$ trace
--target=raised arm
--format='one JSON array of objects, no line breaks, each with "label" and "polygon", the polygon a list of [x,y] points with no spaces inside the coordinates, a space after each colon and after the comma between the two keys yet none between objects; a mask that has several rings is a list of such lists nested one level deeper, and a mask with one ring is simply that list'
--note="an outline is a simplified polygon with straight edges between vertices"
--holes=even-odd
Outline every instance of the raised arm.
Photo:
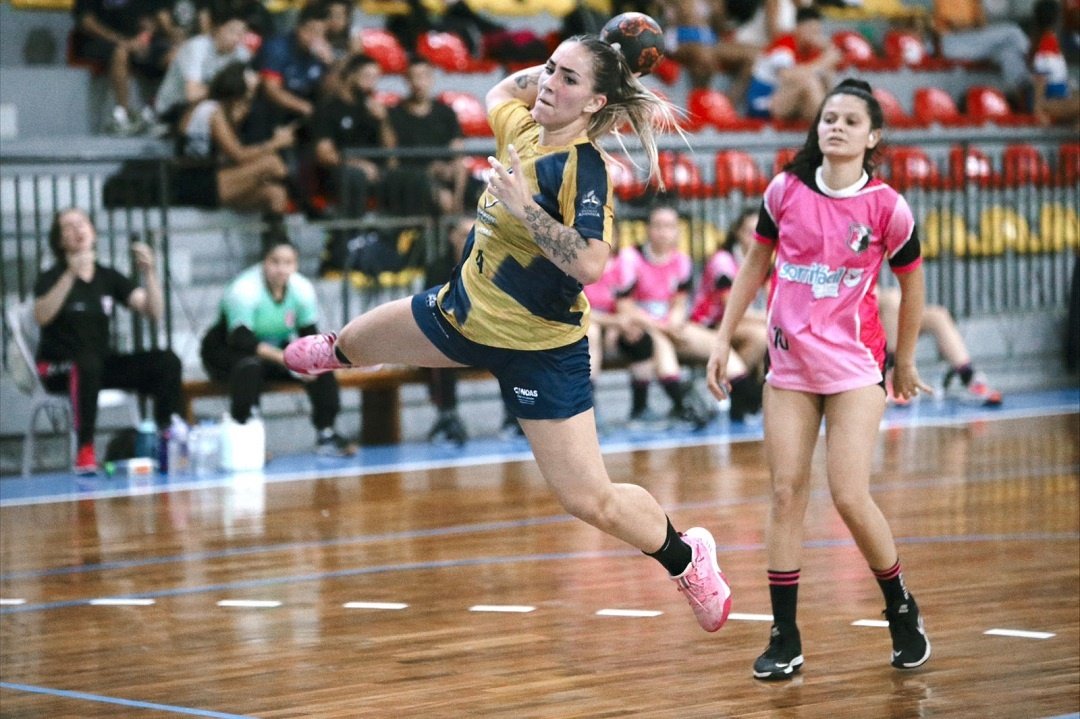
[{"label": "raised arm", "polygon": [[519,100],[531,107],[537,98],[538,79],[543,69],[542,65],[521,70],[506,77],[489,90],[486,96],[486,107],[488,112],[503,102],[515,99]]}]

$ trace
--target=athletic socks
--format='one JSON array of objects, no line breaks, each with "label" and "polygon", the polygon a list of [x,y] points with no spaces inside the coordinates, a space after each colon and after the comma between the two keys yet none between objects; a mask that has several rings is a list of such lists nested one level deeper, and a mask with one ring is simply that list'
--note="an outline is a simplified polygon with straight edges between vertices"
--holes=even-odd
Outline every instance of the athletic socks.
[{"label": "athletic socks", "polygon": [[691,548],[682,538],[668,519],[667,524],[667,536],[661,548],[655,552],[643,552],[660,562],[672,577],[682,573],[694,558]]},{"label": "athletic socks", "polygon": [[649,381],[632,380],[631,385],[632,395],[631,416],[638,416],[646,410],[648,403],[648,397]]},{"label": "athletic socks", "polygon": [[901,564],[898,559],[893,566],[884,570],[872,570],[885,598],[886,606],[890,606],[906,601],[909,596],[903,578]]},{"label": "athletic socks", "polygon": [[773,616],[773,623],[783,628],[794,627],[796,623],[796,614],[799,582],[801,570],[781,571],[769,569],[767,573]]},{"label": "athletic socks", "polygon": [[683,403],[687,390],[687,386],[678,375],[673,377],[660,378],[660,383],[665,392],[671,400],[674,411],[680,411],[683,407]]}]

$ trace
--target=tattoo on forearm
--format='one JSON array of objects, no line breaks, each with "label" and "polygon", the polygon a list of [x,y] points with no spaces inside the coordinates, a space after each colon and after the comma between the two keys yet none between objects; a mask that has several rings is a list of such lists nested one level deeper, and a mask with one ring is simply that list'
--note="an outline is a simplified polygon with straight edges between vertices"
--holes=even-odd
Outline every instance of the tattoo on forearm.
[{"label": "tattoo on forearm", "polygon": [[576,231],[558,222],[538,206],[525,207],[525,217],[524,222],[532,234],[538,246],[547,252],[555,261],[569,265],[577,260],[579,251],[584,250],[587,246],[587,241]]}]

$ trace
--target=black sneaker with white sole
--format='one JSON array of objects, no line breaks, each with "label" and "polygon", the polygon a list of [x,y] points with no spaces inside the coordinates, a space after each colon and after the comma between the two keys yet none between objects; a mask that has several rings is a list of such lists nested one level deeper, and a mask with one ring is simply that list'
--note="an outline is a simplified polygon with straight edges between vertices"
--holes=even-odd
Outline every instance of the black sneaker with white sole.
[{"label": "black sneaker with white sole", "polygon": [[770,642],[764,653],[755,660],[753,667],[753,674],[756,679],[765,680],[780,680],[789,679],[800,670],[804,660],[801,649],[801,638],[797,627],[793,626],[782,628],[774,624],[771,629]]},{"label": "black sneaker with white sole", "polygon": [[321,430],[317,433],[316,450],[317,455],[325,457],[350,457],[356,454],[356,446],[345,438],[329,427],[328,429]]},{"label": "black sneaker with white sole", "polygon": [[895,603],[885,609],[884,614],[888,622],[892,643],[891,666],[902,669],[911,669],[921,666],[931,657],[931,646],[924,629],[924,625],[914,598],[910,594],[905,601]]}]

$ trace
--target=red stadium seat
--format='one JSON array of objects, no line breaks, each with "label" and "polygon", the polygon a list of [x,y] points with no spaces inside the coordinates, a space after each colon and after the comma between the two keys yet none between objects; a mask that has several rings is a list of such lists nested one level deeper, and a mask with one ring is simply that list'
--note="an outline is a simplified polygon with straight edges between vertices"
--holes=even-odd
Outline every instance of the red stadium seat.
[{"label": "red stadium seat", "polygon": [[674,85],[679,79],[681,72],[681,65],[665,56],[651,74],[667,85]]},{"label": "red stadium seat", "polygon": [[660,176],[668,192],[674,192],[683,197],[702,197],[710,194],[711,189],[702,178],[700,169],[691,157],[684,153],[669,151],[662,151],[659,156]]},{"label": "red stadium seat", "polygon": [[1034,115],[1017,114],[1012,111],[1004,94],[999,90],[990,86],[976,85],[968,88],[965,97],[967,114],[977,122],[990,122],[1000,125],[1007,125],[1012,126],[1034,124],[1035,120]]},{"label": "red stadium seat", "polygon": [[988,155],[975,147],[968,146],[966,150],[961,146],[957,145],[952,148],[949,155],[950,179],[954,187],[961,187],[969,183],[984,187],[996,184],[999,178],[993,168],[993,163]]},{"label": "red stadium seat", "polygon": [[1008,145],[1003,152],[1003,180],[1006,186],[1016,186],[1033,184],[1040,186],[1050,184],[1052,175],[1049,163],[1040,150],[1029,144],[1018,143]]},{"label": "red stadium seat", "polygon": [[919,87],[914,92],[914,117],[924,124],[937,123],[944,126],[959,126],[971,123],[961,115],[954,99],[945,90],[935,87]]},{"label": "red stadium seat", "polygon": [[429,31],[422,34],[417,41],[417,53],[442,70],[453,73],[488,72],[498,68],[498,64],[492,61],[476,59],[470,53],[463,39],[456,34],[445,32]]},{"label": "red stadium seat", "polygon": [[616,195],[620,200],[626,201],[631,200],[641,195],[645,189],[645,184],[638,177],[638,172],[630,160],[624,156],[612,156],[608,164],[609,176]]},{"label": "red stadium seat", "polygon": [[365,28],[360,31],[360,42],[363,52],[378,63],[383,72],[394,74],[404,73],[408,66],[408,59],[406,51],[394,35],[385,29],[373,28]]},{"label": "red stadium seat", "polygon": [[740,117],[728,97],[719,90],[699,88],[689,91],[687,105],[688,116],[686,130],[697,131],[708,124],[719,130],[760,130],[764,125],[763,121]]},{"label": "red stadium seat", "polygon": [[873,87],[873,94],[881,106],[884,116],[886,127],[903,128],[908,128],[920,126],[920,122],[906,112],[898,99],[889,91],[880,86]]},{"label": "red stadium seat", "polygon": [[942,182],[940,171],[936,164],[922,148],[908,146],[892,146],[886,151],[884,165],[887,172],[890,185],[902,192],[912,187],[932,188],[941,186]]},{"label": "red stadium seat", "polygon": [[1074,186],[1080,179],[1080,143],[1063,143],[1059,150],[1057,171],[1056,175],[1058,183],[1063,186]]},{"label": "red stadium seat", "polygon": [[488,122],[486,108],[484,103],[471,94],[455,91],[444,91],[438,95],[438,99],[452,108],[466,137],[489,137],[493,135]]},{"label": "red stadium seat", "polygon": [[885,59],[878,56],[872,44],[861,34],[852,30],[842,30],[833,34],[832,39],[833,44],[843,53],[843,64],[866,70],[875,70],[886,69],[890,64]]},{"label": "red stadium seat", "polygon": [[781,148],[775,154],[773,166],[773,175],[779,174],[790,161],[794,159],[798,151],[798,148]]},{"label": "red stadium seat", "polygon": [[920,67],[928,57],[925,44],[919,34],[910,30],[888,29],[885,34],[883,40],[883,51],[885,56],[898,66],[905,66],[915,68]]},{"label": "red stadium seat", "polygon": [[722,195],[726,195],[734,191],[738,191],[746,195],[756,195],[763,192],[768,182],[754,158],[748,153],[738,150],[724,150],[718,152],[715,159],[716,181],[716,191]]}]

